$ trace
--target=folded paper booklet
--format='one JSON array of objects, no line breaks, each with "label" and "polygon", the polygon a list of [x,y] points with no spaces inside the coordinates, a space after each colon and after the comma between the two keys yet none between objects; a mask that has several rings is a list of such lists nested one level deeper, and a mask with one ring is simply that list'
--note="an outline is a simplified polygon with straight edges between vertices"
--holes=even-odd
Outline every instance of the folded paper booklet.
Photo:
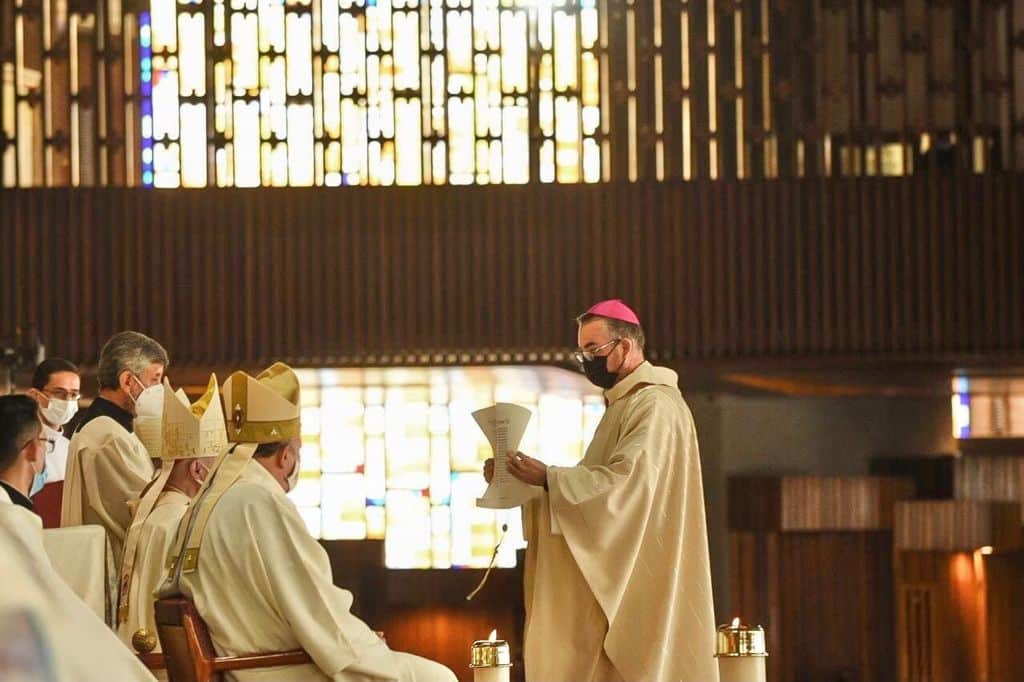
[{"label": "folded paper booklet", "polygon": [[540,488],[519,481],[507,471],[507,453],[518,449],[532,414],[529,410],[518,405],[507,403],[498,403],[490,407],[473,412],[473,417],[489,441],[494,454],[494,474],[490,483],[483,496],[477,499],[477,506],[492,509],[505,509],[519,506],[540,493]]}]

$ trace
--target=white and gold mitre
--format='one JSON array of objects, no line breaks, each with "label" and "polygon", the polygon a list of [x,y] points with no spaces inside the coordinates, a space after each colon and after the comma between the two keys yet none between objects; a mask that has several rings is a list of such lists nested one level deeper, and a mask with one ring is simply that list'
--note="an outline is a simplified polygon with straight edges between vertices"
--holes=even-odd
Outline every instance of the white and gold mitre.
[{"label": "white and gold mitre", "polygon": [[168,379],[164,377],[163,382],[164,408],[158,416],[139,416],[134,419],[133,431],[142,443],[152,459],[161,459],[163,448],[163,425],[168,399],[183,403],[187,406],[189,402],[185,392],[180,388],[173,393]]},{"label": "white and gold mitre", "polygon": [[190,405],[187,399],[165,390],[162,426],[162,441],[161,458],[165,460],[218,457],[228,449],[228,440],[224,416],[221,406],[220,396],[216,375],[211,375],[206,391],[196,402]]},{"label": "white and gold mitre", "polygon": [[283,441],[300,435],[300,387],[298,377],[292,369],[279,361],[254,377],[240,371],[234,373],[225,381],[222,391],[228,423],[228,440],[234,443],[270,443]]},{"label": "white and gold mitre", "polygon": [[206,392],[192,405],[183,391],[172,392],[168,379],[164,378],[164,404],[160,417],[136,420],[135,431],[153,458],[159,457],[164,463],[158,474],[141,496],[126,536],[120,572],[118,610],[118,623],[124,623],[128,617],[130,591],[142,527],[152,511],[170,476],[174,460],[213,457],[219,457],[229,449],[216,376],[211,374]]}]

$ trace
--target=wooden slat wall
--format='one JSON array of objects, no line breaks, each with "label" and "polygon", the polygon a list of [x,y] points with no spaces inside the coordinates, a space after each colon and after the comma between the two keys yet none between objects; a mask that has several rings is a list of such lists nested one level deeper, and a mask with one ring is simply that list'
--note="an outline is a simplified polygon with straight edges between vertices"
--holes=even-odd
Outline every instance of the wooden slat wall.
[{"label": "wooden slat wall", "polygon": [[1021,487],[1024,482],[1024,457],[972,456],[959,458],[955,461],[954,490],[954,498],[961,499],[999,501],[1024,502],[1024,492]]},{"label": "wooden slat wall", "polygon": [[983,546],[991,546],[1000,551],[1023,548],[1019,504],[1003,502],[986,502],[959,500],[941,500],[937,501],[917,501],[896,503],[895,511],[894,542],[896,549],[908,551],[972,551]]},{"label": "wooden slat wall", "polygon": [[1024,680],[1024,669],[1021,665],[1021,651],[1017,643],[1020,614],[1024,612],[1024,581],[1020,580],[1024,573],[1024,552],[987,556],[984,562],[987,589],[986,602],[988,613],[987,634],[989,638],[987,649],[989,657],[988,670],[990,680]]},{"label": "wooden slat wall", "polygon": [[899,654],[898,682],[961,682],[965,680],[989,680],[1003,682],[1020,681],[1019,670],[1010,677],[991,677],[986,674],[988,667],[988,650],[1015,648],[1013,632],[994,632],[989,629],[985,603],[986,583],[983,558],[975,561],[970,552],[897,552],[894,559],[897,600],[896,635]]},{"label": "wooden slat wall", "polygon": [[961,682],[965,680],[989,680],[993,682],[1020,682],[1024,679],[1019,642],[1018,625],[1021,611],[1024,607],[1024,552],[998,553],[988,556],[963,552],[941,552],[913,551],[895,553],[894,564],[897,592],[897,640],[899,644],[899,682]]},{"label": "wooden slat wall", "polygon": [[93,360],[106,336],[125,327],[143,330],[165,343],[178,364],[258,364],[275,358],[310,364],[544,361],[574,343],[573,317],[591,300],[620,295],[637,306],[657,358],[685,361],[754,358],[1007,359],[1021,356],[1024,346],[1021,216],[1024,212],[1024,176],[995,174],[956,178],[840,179],[587,186],[152,191],[120,188],[0,190],[0,262],[5,284],[0,295],[0,330],[36,329],[51,352],[81,361]]},{"label": "wooden slat wall", "polygon": [[769,681],[778,682],[829,681],[876,682],[895,678],[896,658],[892,605],[893,599],[891,533],[886,531],[823,533],[760,533],[730,532],[732,550],[731,593],[736,615],[765,627],[769,656],[766,662]]},{"label": "wooden slat wall", "polygon": [[772,530],[782,532],[880,530],[893,528],[893,509],[896,502],[914,497],[914,483],[912,479],[891,477],[852,477],[789,476],[783,477],[729,477],[729,528],[735,530]]}]

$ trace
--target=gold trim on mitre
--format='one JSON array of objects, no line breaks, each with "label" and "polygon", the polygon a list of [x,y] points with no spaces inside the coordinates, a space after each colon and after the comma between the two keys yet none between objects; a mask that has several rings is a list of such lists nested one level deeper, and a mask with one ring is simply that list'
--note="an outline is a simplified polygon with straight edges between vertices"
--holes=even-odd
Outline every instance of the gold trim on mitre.
[{"label": "gold trim on mitre", "polygon": [[300,435],[300,387],[297,375],[292,369],[283,363],[278,362],[273,364],[254,378],[244,372],[235,372],[225,381],[222,391],[227,421],[228,441],[235,443],[269,443],[283,441]]},{"label": "gold trim on mitre", "polygon": [[[162,468],[138,501],[135,513],[127,531],[120,570],[117,623],[124,623],[128,617],[130,590],[142,527],[152,512],[169,478],[175,460],[220,456],[227,450],[228,445],[216,374],[210,376],[206,392],[192,405],[183,390],[172,392],[169,381],[164,377],[164,402],[160,417],[144,420],[139,436],[153,457],[155,449],[163,463]],[[152,432],[155,425],[160,438],[155,440]]]},{"label": "gold trim on mitre", "polygon": [[164,406],[159,416],[138,416],[133,419],[133,432],[141,442],[152,459],[161,459],[163,448],[163,430],[164,416],[167,410],[168,401],[176,401],[188,408],[189,402],[184,391],[180,388],[173,392],[169,381],[165,376],[163,380],[164,394]]},{"label": "gold trim on mitre", "polygon": [[206,391],[195,403],[191,404],[165,396],[162,435],[163,439],[162,452],[162,459],[167,460],[218,457],[228,449],[228,443],[225,421],[220,399],[217,378],[215,374],[210,377]]},{"label": "gold trim on mitre", "polygon": [[279,442],[300,436],[301,403],[298,377],[290,367],[278,361],[254,378],[244,372],[235,372],[223,383],[222,392],[227,420],[228,441],[237,444],[218,460],[179,525],[173,547],[168,557],[169,574],[159,594],[166,596],[180,593],[180,575],[196,570],[207,523],[221,497],[235,483],[254,454],[258,444]]}]

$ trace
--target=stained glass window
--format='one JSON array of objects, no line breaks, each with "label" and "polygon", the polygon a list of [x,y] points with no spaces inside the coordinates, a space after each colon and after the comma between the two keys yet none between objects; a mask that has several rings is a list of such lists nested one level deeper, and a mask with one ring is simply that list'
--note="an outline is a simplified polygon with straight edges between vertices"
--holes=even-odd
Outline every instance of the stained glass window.
[{"label": "stained glass window", "polygon": [[580,459],[604,411],[603,397],[578,374],[553,368],[517,368],[349,370],[302,370],[302,466],[299,483],[291,495],[313,535],[327,539],[384,539],[386,565],[393,568],[486,567],[505,523],[510,529],[498,555],[498,566],[514,566],[516,549],[523,544],[519,509],[498,511],[477,508],[475,502],[486,486],[481,474],[482,462],[493,453],[470,413],[498,401],[517,402],[534,413],[520,449],[554,465],[573,465]]},{"label": "stained glass window", "polygon": [[149,0],[150,11],[140,16],[140,74],[143,98],[142,182],[156,187],[470,184],[544,182],[598,182],[602,176],[599,17],[594,0]]}]

